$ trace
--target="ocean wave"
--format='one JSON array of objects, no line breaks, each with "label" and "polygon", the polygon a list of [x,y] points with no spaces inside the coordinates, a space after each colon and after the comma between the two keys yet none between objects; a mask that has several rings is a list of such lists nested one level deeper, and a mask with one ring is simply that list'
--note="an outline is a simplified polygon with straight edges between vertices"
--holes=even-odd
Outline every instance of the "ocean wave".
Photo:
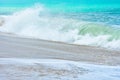
[{"label": "ocean wave", "polygon": [[28,36],[32,38],[36,38],[48,40],[65,42],[69,43],[87,45],[98,46],[107,48],[111,49],[115,49],[119,50],[120,48],[120,29],[118,28],[112,27],[114,26],[107,25],[100,23],[91,22],[83,21],[76,19],[71,18],[67,18],[60,16],[54,16],[49,13],[43,6],[38,6],[37,4],[37,6],[30,8],[28,8],[24,10],[17,12],[10,16],[5,18],[5,22],[3,26],[0,29],[0,31],[7,32],[9,32],[17,34],[24,36]]}]

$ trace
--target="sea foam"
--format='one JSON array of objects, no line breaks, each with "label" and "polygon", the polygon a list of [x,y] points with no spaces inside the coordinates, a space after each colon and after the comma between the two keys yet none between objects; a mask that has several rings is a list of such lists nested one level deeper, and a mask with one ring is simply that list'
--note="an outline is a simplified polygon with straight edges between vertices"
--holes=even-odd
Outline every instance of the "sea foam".
[{"label": "sea foam", "polygon": [[75,44],[84,45],[88,45],[104,47],[106,48],[119,50],[120,48],[120,31],[119,29],[115,29],[114,27],[103,24],[92,22],[83,21],[76,19],[70,18],[66,18],[62,16],[54,16],[46,9],[42,6],[37,6],[29,8],[28,8],[18,12],[14,13],[14,14],[7,17],[5,17],[5,21],[4,25],[0,28],[0,31],[5,32],[9,32],[23,36],[34,38],[42,39],[47,40],[57,41],[70,43]]}]

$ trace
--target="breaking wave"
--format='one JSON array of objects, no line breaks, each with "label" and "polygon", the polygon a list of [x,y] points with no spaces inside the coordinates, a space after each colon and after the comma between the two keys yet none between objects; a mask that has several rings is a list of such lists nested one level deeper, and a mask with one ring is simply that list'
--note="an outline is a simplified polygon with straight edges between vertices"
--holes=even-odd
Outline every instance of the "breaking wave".
[{"label": "breaking wave", "polygon": [[24,10],[17,12],[12,15],[9,16],[5,18],[5,23],[0,29],[1,31],[5,32],[9,32],[13,33],[18,34],[25,37],[26,36],[28,36],[32,38],[37,38],[47,40],[58,41],[70,43],[74,44],[87,45],[98,46],[113,49],[120,49],[120,29],[109,25],[106,25],[102,23],[89,22],[76,19],[70,18],[66,18],[62,16],[54,16],[47,11],[46,9],[41,6],[35,6],[37,7],[28,8]]}]

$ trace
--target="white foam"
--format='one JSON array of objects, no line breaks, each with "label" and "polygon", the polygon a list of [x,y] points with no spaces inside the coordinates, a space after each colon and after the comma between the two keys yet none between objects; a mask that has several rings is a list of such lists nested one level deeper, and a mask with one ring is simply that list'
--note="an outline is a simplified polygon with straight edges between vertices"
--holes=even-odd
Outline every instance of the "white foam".
[{"label": "white foam", "polygon": [[41,6],[36,6],[32,8],[28,8],[22,11],[15,13],[12,15],[8,17],[6,17],[5,22],[5,23],[0,29],[0,31],[6,32],[10,32],[13,33],[18,34],[25,37],[26,36],[28,36],[32,38],[36,38],[55,41],[60,41],[64,42],[77,44],[88,45],[99,46],[112,49],[116,49],[118,50],[120,49],[120,45],[117,44],[120,44],[120,40],[119,39],[117,40],[109,41],[109,39],[111,35],[104,35],[104,34],[96,36],[91,35],[87,33],[84,35],[78,34],[79,32],[79,28],[91,22],[85,22],[73,19],[69,19],[58,16],[56,17],[50,16],[50,15],[46,9]]},{"label": "white foam", "polygon": [[93,80],[119,80],[120,78],[120,67],[118,66],[107,66],[97,65],[87,64],[79,62],[69,61],[65,60],[49,59],[25,59],[7,58],[0,58],[0,63],[1,67],[0,74],[0,79],[5,80],[17,79],[28,80],[28,79],[31,80],[50,80],[48,79],[57,80],[88,80],[92,79]]},{"label": "white foam", "polygon": [[120,40],[116,40],[108,41],[110,37],[110,35],[100,35],[96,37],[97,36],[92,36],[88,34],[87,34],[83,36],[79,36],[76,38],[79,38],[75,40],[74,44],[86,45],[90,45],[102,47],[109,49],[115,50],[119,50],[120,48],[119,43],[120,45]]}]

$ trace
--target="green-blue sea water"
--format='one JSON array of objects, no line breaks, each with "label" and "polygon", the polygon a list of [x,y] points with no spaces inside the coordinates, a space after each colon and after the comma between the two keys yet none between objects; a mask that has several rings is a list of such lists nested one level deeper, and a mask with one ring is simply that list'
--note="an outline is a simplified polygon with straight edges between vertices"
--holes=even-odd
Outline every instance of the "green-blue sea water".
[{"label": "green-blue sea water", "polygon": [[[85,20],[89,20],[93,21],[109,23],[113,24],[117,25],[115,24],[120,24],[119,19],[120,21],[120,0],[89,0],[91,1],[87,0],[0,0],[0,14],[9,14],[23,9],[34,5],[36,4],[40,4],[44,6],[50,11],[57,14],[63,14],[64,12],[64,15],[69,15],[71,17],[80,19]],[[83,17],[80,16],[82,15]]]},{"label": "green-blue sea water", "polygon": [[0,7],[9,7],[22,8],[31,6],[36,3],[39,3],[52,10],[53,11],[57,11],[59,12],[60,10],[66,12],[80,12],[78,11],[86,12],[91,11],[89,12],[98,11],[103,11],[116,9],[120,8],[120,0],[89,0],[91,1],[87,0],[0,0]]}]

